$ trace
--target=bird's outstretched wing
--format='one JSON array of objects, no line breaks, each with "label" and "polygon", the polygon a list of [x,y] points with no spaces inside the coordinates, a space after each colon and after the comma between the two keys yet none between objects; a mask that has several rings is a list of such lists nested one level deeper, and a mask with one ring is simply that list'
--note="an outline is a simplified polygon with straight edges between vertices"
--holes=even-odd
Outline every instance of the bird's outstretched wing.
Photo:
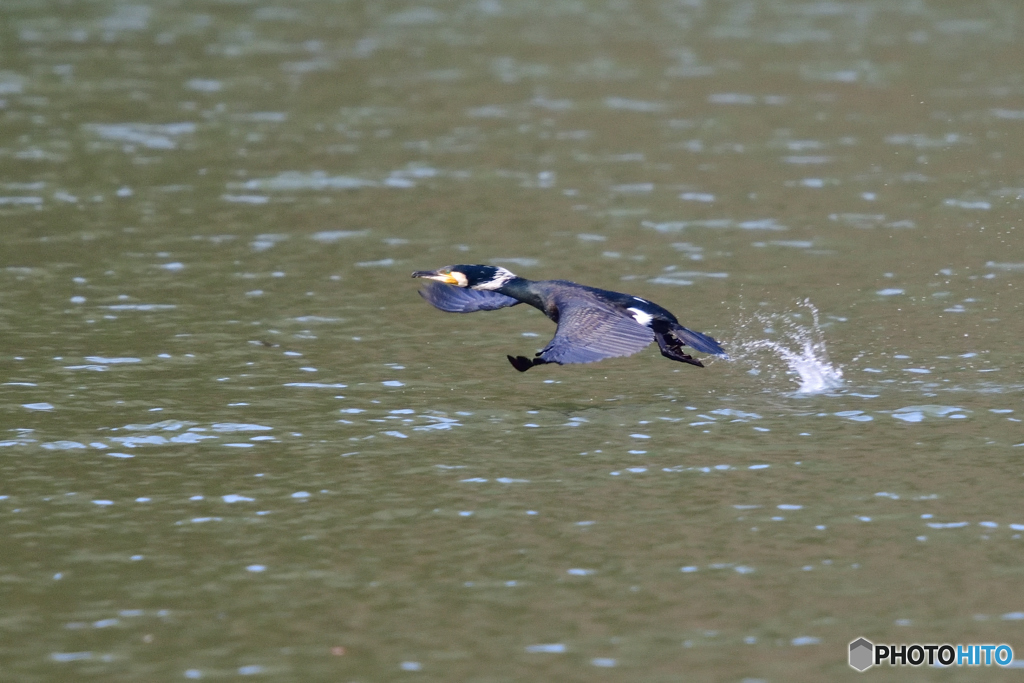
[{"label": "bird's outstretched wing", "polygon": [[423,289],[419,293],[428,302],[435,307],[445,312],[465,313],[489,310],[494,310],[519,304],[518,300],[493,291],[477,290],[451,286],[439,282],[427,281]]},{"label": "bird's outstretched wing", "polygon": [[553,339],[538,355],[540,362],[561,364],[595,362],[606,358],[633,355],[654,341],[654,332],[615,308],[591,301],[577,302],[570,301],[559,302],[559,319],[557,331]]}]

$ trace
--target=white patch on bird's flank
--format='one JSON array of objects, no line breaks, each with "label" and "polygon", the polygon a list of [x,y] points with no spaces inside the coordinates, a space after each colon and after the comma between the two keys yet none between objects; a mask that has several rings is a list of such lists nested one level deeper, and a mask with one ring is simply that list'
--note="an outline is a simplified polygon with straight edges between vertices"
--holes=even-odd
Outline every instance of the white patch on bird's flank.
[{"label": "white patch on bird's flank", "polygon": [[637,308],[627,308],[632,313],[633,317],[639,324],[647,326],[653,320],[653,316],[650,314]]},{"label": "white patch on bird's flank", "polygon": [[500,267],[496,267],[496,272],[493,278],[489,281],[476,285],[474,289],[491,291],[499,289],[511,280],[517,277],[515,274],[508,270]]}]

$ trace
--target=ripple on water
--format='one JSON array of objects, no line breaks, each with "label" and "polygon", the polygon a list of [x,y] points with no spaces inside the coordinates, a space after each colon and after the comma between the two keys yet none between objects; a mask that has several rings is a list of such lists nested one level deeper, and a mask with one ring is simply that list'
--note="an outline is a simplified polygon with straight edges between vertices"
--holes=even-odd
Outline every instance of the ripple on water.
[{"label": "ripple on water", "polygon": [[197,129],[196,124],[191,122],[160,124],[124,123],[114,124],[84,124],[83,129],[96,135],[105,140],[135,144],[151,149],[171,150],[177,147],[176,137],[194,133]]},{"label": "ripple on water", "polygon": [[214,431],[221,432],[240,432],[261,431],[272,430],[272,427],[257,424],[235,423],[214,423],[211,427]]},{"label": "ripple on water", "polygon": [[731,219],[708,219],[660,222],[642,221],[641,225],[655,230],[662,233],[674,233],[693,228],[727,229],[736,228],[748,230],[783,231],[789,229],[784,225],[780,224],[773,218],[766,218],[762,219],[753,219],[738,221]]},{"label": "ripple on water", "polygon": [[932,405],[915,405],[901,408],[893,411],[892,417],[903,422],[914,423],[924,421],[926,417],[940,418],[945,417],[952,419],[964,419],[970,411],[956,406]]},{"label": "ripple on water", "polygon": [[561,643],[549,643],[547,644],[535,644],[526,646],[525,650],[529,653],[563,653],[567,652],[567,646]]}]

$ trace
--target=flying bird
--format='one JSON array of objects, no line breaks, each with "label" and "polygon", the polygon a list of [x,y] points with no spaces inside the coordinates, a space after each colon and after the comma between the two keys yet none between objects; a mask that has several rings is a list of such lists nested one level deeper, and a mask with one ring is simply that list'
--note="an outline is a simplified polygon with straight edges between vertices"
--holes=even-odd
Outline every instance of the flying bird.
[{"label": "flying bird", "polygon": [[523,373],[532,367],[549,363],[564,364],[595,362],[607,358],[633,355],[657,340],[662,355],[670,359],[704,368],[701,362],[683,351],[684,345],[703,353],[725,355],[724,349],[711,336],[684,328],[671,312],[641,297],[586,286],[563,280],[528,280],[500,267],[485,265],[451,265],[432,271],[415,271],[411,277],[432,280],[419,293],[428,302],[442,311],[460,313],[494,310],[525,303],[538,309],[558,325],[554,338],[534,357],[506,356],[515,369]]}]

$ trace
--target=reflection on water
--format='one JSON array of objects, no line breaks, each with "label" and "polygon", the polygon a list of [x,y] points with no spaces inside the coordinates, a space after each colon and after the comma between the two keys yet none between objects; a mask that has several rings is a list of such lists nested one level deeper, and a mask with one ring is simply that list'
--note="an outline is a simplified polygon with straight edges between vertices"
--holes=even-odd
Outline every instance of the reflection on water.
[{"label": "reflection on water", "polygon": [[[818,681],[843,678],[848,642],[1019,642],[1024,610],[1020,595],[1022,409],[1019,218],[1023,204],[1019,10],[1014,2],[550,2],[487,0],[445,3],[259,2],[127,3],[103,0],[80,6],[5,2],[0,75],[0,331],[0,524],[4,538],[0,659],[10,680],[165,680],[258,677],[293,680],[694,680]],[[654,350],[590,365],[511,370],[504,354],[530,353],[552,335],[551,322],[534,310],[444,316],[422,304],[407,273],[434,263],[510,265],[530,278],[562,278],[651,298],[727,344],[732,360],[675,368]]]}]

